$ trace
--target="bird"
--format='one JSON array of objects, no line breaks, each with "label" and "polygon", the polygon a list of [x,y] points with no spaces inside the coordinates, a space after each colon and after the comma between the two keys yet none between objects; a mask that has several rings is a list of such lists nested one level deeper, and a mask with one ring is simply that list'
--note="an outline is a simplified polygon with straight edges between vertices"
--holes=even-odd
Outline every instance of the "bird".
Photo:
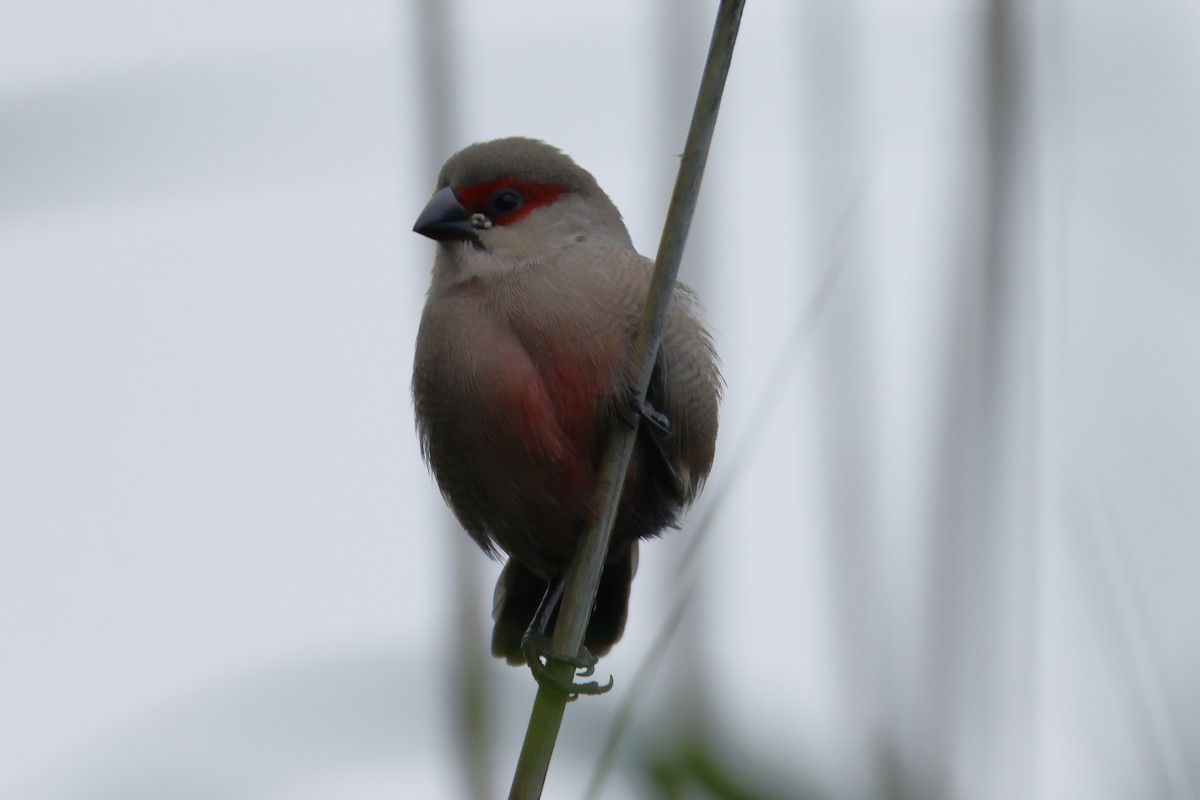
[{"label": "bird", "polygon": [[[416,220],[413,231],[436,241],[436,252],[415,346],[411,389],[420,448],[441,492],[463,528],[489,557],[508,555],[494,593],[492,654],[514,665],[527,664],[542,682],[542,655],[585,668],[610,651],[624,631],[640,542],[677,526],[682,512],[697,498],[713,465],[724,384],[713,340],[703,322],[697,294],[680,283],[672,294],[662,341],[644,403],[638,401],[628,360],[653,271],[653,262],[638,253],[616,206],[591,174],[558,149],[535,138],[511,137],[473,144],[452,155],[440,170],[435,190]],[[595,502],[599,463],[611,427],[625,424],[639,427],[581,655],[549,653],[546,630],[552,630],[566,571],[580,538],[599,513]]]}]

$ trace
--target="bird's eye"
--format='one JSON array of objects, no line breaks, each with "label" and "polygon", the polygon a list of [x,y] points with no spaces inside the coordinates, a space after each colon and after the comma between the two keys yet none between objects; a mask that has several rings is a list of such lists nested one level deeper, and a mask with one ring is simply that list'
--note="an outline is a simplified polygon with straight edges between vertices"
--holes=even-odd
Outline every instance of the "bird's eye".
[{"label": "bird's eye", "polygon": [[489,208],[495,216],[506,216],[516,211],[522,207],[525,201],[521,194],[512,188],[504,188],[496,192],[491,198],[489,202]]}]

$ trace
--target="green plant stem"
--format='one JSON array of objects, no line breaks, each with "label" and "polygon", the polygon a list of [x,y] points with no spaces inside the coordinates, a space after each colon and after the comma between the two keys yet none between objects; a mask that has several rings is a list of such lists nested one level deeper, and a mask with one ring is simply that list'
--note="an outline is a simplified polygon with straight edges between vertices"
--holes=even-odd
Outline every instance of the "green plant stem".
[{"label": "green plant stem", "polygon": [[[656,259],[654,273],[630,358],[637,399],[644,402],[665,325],[667,308],[694,213],[745,0],[721,0],[688,136]],[[635,442],[636,428],[614,424],[599,468],[598,493],[599,519],[582,536],[568,572],[565,592],[551,644],[556,652],[578,654],[592,609],[619,502],[621,488]],[[534,800],[540,797],[564,713],[566,697],[539,686],[509,796],[510,800]],[[571,666],[552,661],[548,667],[551,674],[567,682],[574,678]]]}]

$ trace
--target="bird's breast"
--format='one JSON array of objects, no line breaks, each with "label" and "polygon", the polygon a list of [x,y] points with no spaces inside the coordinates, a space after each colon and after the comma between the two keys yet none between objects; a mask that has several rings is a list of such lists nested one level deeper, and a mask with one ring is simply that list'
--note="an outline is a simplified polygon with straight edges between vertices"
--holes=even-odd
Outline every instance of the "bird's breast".
[{"label": "bird's breast", "polygon": [[580,456],[593,461],[602,416],[601,407],[607,403],[611,390],[605,372],[595,360],[584,353],[574,352],[553,345],[540,349],[532,355],[534,363],[561,432]]}]

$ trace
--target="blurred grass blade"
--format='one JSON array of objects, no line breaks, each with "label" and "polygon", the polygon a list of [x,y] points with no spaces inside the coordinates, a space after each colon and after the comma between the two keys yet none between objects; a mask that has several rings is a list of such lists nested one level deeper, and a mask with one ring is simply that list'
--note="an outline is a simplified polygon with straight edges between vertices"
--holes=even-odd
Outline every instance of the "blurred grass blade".
[{"label": "blurred grass blade", "polygon": [[638,707],[667,651],[699,580],[699,553],[707,541],[739,478],[747,473],[747,465],[764,441],[772,420],[779,413],[783,395],[779,388],[811,341],[825,309],[847,263],[850,243],[848,236],[865,190],[865,184],[853,195],[834,233],[821,278],[804,309],[787,337],[768,374],[768,380],[750,415],[750,430],[733,440],[738,444],[722,472],[723,480],[710,482],[702,501],[688,546],[678,568],[675,583],[677,589],[669,611],[642,660],[616,714],[602,754],[593,773],[586,797],[597,799],[614,763],[618,746],[631,721],[634,708]]}]

